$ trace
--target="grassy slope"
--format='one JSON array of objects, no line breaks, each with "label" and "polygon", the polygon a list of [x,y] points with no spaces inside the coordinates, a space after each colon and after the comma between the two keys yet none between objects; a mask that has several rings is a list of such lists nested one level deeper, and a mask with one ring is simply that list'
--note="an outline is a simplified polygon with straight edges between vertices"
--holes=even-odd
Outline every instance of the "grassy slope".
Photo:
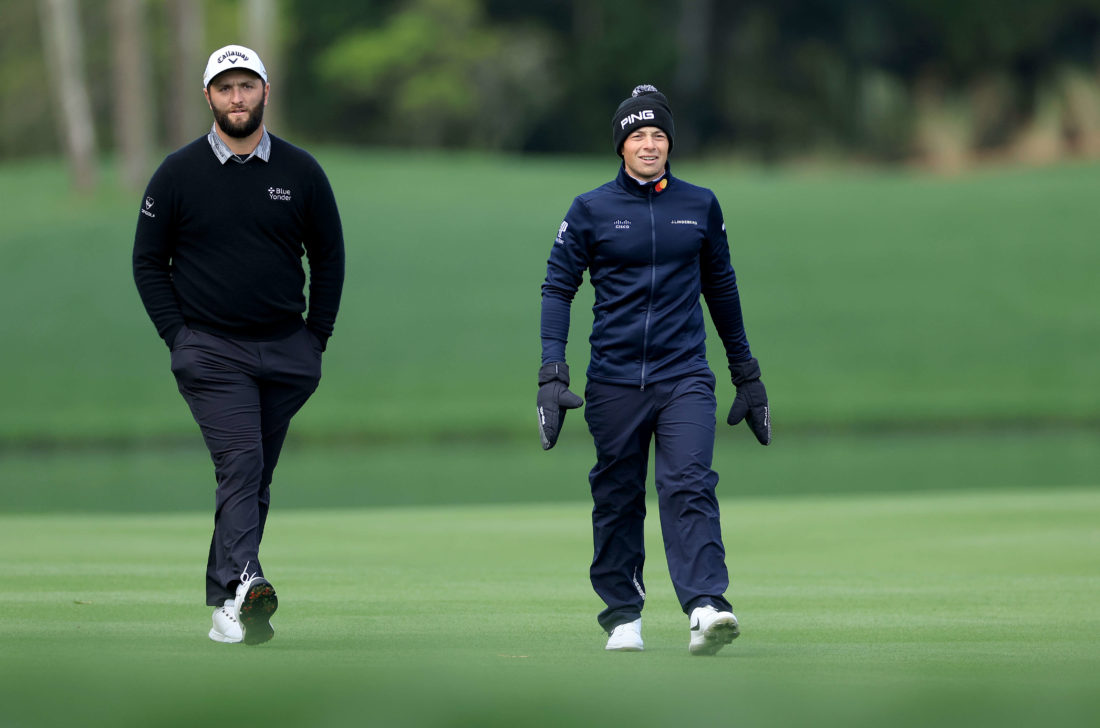
[{"label": "grassy slope", "polygon": [[[1091,383],[1100,363],[1100,318],[1090,286],[1100,255],[1089,234],[1099,166],[1085,164],[941,180],[895,174],[840,174],[821,179],[690,164],[677,171],[716,190],[726,211],[753,349],[762,360],[778,427],[925,422],[1092,422],[1100,418],[1100,393]],[[348,246],[348,282],[336,337],[326,359],[326,382],[295,425],[301,435],[369,440],[449,435],[526,436],[538,350],[538,292],[552,235],[573,194],[594,186],[615,171],[607,160],[547,160],[321,150],[317,152],[328,170],[342,207]],[[68,197],[60,166],[45,164],[0,167],[0,193],[13,214],[0,232],[0,301],[5,355],[0,361],[0,433],[7,441],[62,438],[115,439],[191,433],[193,426],[172,385],[166,354],[142,311],[130,277],[130,252],[138,195],[108,190],[88,200]],[[585,290],[576,304],[570,358],[579,379],[585,363],[591,293]]]},{"label": "grassy slope", "polygon": [[1096,527],[1100,498],[1095,490],[1052,490],[1045,492],[746,499],[727,504],[725,527],[734,585],[730,592],[744,625],[744,637],[711,660],[686,655],[686,630],[665,575],[658,536],[651,528],[645,654],[605,654],[584,569],[590,553],[586,506],[564,505],[274,512],[269,525],[265,562],[282,595],[275,641],[256,649],[215,645],[203,637],[207,611],[196,601],[208,519],[195,515],[0,517],[0,701],[5,719],[16,725],[189,725],[262,718],[265,725],[335,725],[349,720],[372,725],[685,725],[710,723],[756,725],[1089,725],[1100,713],[1093,682],[1100,662]]},{"label": "grassy slope", "polygon": [[[719,493],[724,503],[748,496],[805,495],[1096,486],[1100,461],[1094,432],[1057,432],[1046,434],[995,433],[945,437],[936,435],[836,436],[782,434],[769,448],[760,448],[745,427],[720,430],[715,466],[720,475]],[[497,444],[484,442],[402,443],[370,448],[288,445],[275,476],[273,499],[275,508],[325,508],[447,504],[576,502],[588,500],[587,472],[595,462],[591,443],[578,419],[563,442],[550,453],[542,452],[533,433],[526,442]],[[33,512],[142,512],[207,511],[213,506],[214,470],[197,434],[192,447],[175,449],[137,448],[121,450],[11,452],[0,455],[0,513]]]}]

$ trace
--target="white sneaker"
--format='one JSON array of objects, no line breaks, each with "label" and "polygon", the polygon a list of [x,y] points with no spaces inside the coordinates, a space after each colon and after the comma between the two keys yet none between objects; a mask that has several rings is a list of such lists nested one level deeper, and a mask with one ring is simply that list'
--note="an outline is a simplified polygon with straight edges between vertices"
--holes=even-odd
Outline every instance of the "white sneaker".
[{"label": "white sneaker", "polygon": [[733,613],[726,611],[719,611],[710,604],[693,610],[690,617],[690,633],[689,652],[694,655],[713,655],[740,635],[737,618]]},{"label": "white sneaker", "polygon": [[227,599],[227,603],[220,607],[215,608],[212,617],[213,625],[208,635],[211,640],[223,643],[240,643],[244,637],[240,624],[234,615],[233,602]]},{"label": "white sneaker", "polygon": [[610,634],[605,649],[609,651],[643,651],[643,641],[641,635],[641,617],[631,622],[621,624],[615,627]]},{"label": "white sneaker", "polygon": [[248,575],[247,564],[241,575],[241,582],[237,589],[234,603],[233,612],[241,628],[243,643],[250,645],[266,642],[273,637],[275,631],[268,620],[278,607],[278,600],[273,586],[264,577],[254,574]]}]

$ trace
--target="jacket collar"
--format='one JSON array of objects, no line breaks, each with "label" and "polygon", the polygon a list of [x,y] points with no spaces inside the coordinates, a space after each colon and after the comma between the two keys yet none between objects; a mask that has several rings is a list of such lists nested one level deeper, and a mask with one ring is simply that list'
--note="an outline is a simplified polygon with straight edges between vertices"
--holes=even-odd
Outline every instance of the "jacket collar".
[{"label": "jacket collar", "polygon": [[627,192],[638,197],[648,197],[654,194],[659,194],[667,189],[675,180],[671,173],[670,164],[666,162],[664,175],[656,180],[641,184],[626,172],[625,163],[620,165],[620,169],[616,181],[619,186]]}]

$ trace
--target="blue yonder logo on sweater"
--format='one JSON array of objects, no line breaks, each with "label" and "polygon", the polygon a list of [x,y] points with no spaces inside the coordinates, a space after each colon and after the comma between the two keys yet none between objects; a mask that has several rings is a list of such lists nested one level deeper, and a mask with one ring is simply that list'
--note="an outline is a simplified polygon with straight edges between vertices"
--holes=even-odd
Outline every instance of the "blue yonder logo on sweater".
[{"label": "blue yonder logo on sweater", "polygon": [[278,187],[269,187],[267,191],[271,200],[291,201],[291,190]]}]

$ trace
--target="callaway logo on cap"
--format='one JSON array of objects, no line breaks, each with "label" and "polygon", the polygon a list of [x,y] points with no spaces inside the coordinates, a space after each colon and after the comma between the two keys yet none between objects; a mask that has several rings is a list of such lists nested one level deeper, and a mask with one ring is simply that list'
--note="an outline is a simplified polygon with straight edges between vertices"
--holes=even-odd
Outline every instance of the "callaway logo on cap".
[{"label": "callaway logo on cap", "polygon": [[203,89],[207,88],[214,77],[223,72],[236,69],[244,69],[258,74],[265,84],[269,81],[265,67],[256,52],[246,47],[238,45],[227,45],[211,54],[205,69],[203,80]]}]

